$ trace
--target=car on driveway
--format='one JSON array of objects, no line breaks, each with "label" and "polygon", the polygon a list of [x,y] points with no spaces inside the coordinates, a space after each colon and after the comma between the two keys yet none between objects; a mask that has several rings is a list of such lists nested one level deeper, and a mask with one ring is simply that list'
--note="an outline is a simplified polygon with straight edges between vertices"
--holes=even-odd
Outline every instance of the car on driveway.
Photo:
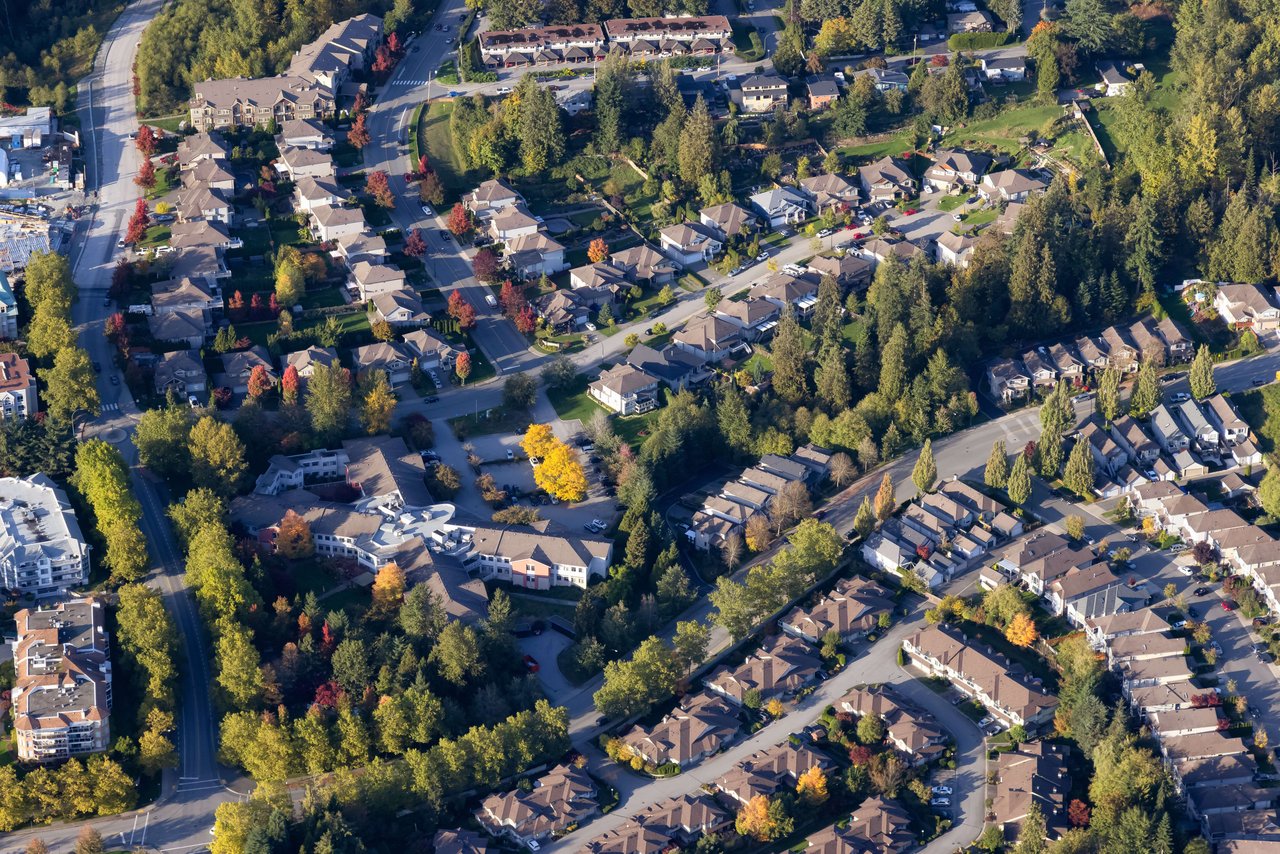
[{"label": "car on driveway", "polygon": [[950,807],[950,800],[947,798],[934,798],[931,802],[931,806],[936,807]]},{"label": "car on driveway", "polygon": [[119,386],[120,382],[119,376],[113,374],[110,378],[111,384],[114,386]]},{"label": "car on driveway", "polygon": [[1190,395],[1185,392],[1180,392],[1171,396],[1170,401],[1175,404],[1179,404],[1190,400]]},{"label": "car on driveway", "polygon": [[530,673],[536,673],[540,671],[540,666],[536,659],[531,655],[527,654],[523,656],[522,661],[526,669]]},{"label": "car on driveway", "polygon": [[1193,592],[1194,595],[1199,596],[1203,596],[1207,595],[1212,592],[1210,587],[1205,586],[1201,586],[1196,588]]},{"label": "car on driveway", "polygon": [[1234,611],[1236,607],[1235,603],[1229,600],[1222,600],[1221,605],[1222,609],[1226,611]]},{"label": "car on driveway", "polygon": [[428,205],[422,205],[421,208],[423,214],[429,217],[434,217],[435,214],[432,208]]}]

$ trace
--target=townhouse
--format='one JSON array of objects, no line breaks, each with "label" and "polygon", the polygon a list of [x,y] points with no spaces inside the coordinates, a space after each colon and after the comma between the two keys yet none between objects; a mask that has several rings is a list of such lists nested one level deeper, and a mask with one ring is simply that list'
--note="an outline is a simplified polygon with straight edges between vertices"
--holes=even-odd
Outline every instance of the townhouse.
[{"label": "townhouse", "polygon": [[726,698],[735,705],[744,705],[751,696],[764,700],[781,696],[791,696],[815,681],[822,668],[822,660],[808,644],[792,636],[779,636],[751,655],[740,665],[733,667],[726,665],[719,668],[709,676],[706,685],[707,689]]},{"label": "townhouse", "polygon": [[722,697],[706,691],[687,697],[656,724],[650,727],[637,725],[622,736],[621,740],[633,754],[654,765],[674,763],[684,770],[720,751],[737,737],[741,726],[738,709]]},{"label": "townhouse", "polygon": [[701,837],[725,832],[733,825],[734,816],[705,793],[687,793],[671,799],[650,805],[621,826],[598,836],[586,844],[585,849],[592,854],[645,854],[676,850],[687,850],[693,847]]},{"label": "townhouse", "polygon": [[875,796],[865,800],[850,816],[846,826],[833,825],[809,835],[806,854],[849,854],[853,852],[876,852],[880,854],[902,854],[916,847],[918,841],[912,829],[911,817],[898,801]]},{"label": "townhouse", "polygon": [[999,753],[997,759],[995,793],[990,810],[995,816],[994,824],[1002,830],[1006,840],[1023,842],[1020,838],[1023,823],[1030,812],[1033,804],[1038,806],[1045,822],[1048,841],[1057,840],[1069,827],[1066,809],[1071,782],[1066,763],[1066,748],[1046,742],[1023,743],[1011,751]]},{"label": "townhouse", "polygon": [[869,202],[892,202],[902,198],[909,198],[915,195],[917,182],[905,163],[894,157],[885,157],[880,160],[859,168],[859,177],[864,197]]},{"label": "townhouse", "polygon": [[479,34],[478,39],[481,58],[487,67],[514,68],[538,64],[594,62],[604,57],[605,35],[603,28],[598,23],[536,27],[504,31],[492,30]]},{"label": "townhouse", "polygon": [[644,56],[657,54],[680,55],[709,55],[718,52],[733,35],[728,19],[721,15],[698,16],[674,16],[612,19],[605,21],[604,25],[609,44],[618,46],[634,56]]},{"label": "townhouse", "polygon": [[779,621],[779,627],[783,632],[815,644],[820,643],[829,632],[836,632],[843,643],[870,633],[878,628],[881,615],[891,615],[894,605],[891,594],[877,583],[859,577],[841,579],[834,589],[809,608],[797,606]]},{"label": "townhouse", "polygon": [[856,687],[833,704],[837,713],[851,714],[860,718],[867,715],[874,715],[882,721],[888,741],[914,766],[920,766],[940,757],[944,753],[949,737],[946,732],[929,713],[906,698],[890,685],[874,685],[866,687]]},{"label": "townhouse", "polygon": [[833,767],[832,761],[821,753],[786,742],[777,746],[756,752],[743,759],[732,769],[713,783],[714,788],[739,805],[744,805],[759,794],[770,798],[780,792],[795,787],[800,777],[814,767],[825,771]]},{"label": "townhouse", "polygon": [[1020,666],[989,649],[974,644],[958,629],[943,624],[928,627],[905,638],[902,646],[913,665],[927,674],[947,679],[958,689],[982,704],[994,715],[1010,725],[1021,725],[1033,733],[1049,723],[1056,711],[1058,698],[1046,692],[1039,682],[1025,673]]},{"label": "townhouse", "polygon": [[597,785],[585,770],[571,765],[559,765],[534,781],[530,790],[516,789],[484,798],[474,816],[487,833],[495,837],[504,837],[530,850],[537,850],[539,844],[598,814],[599,808]]},{"label": "townhouse", "polygon": [[1056,615],[1065,616],[1072,625],[1082,627],[1088,618],[1106,615],[1129,609],[1134,604],[1145,604],[1146,594],[1131,594],[1121,580],[1104,564],[1070,570],[1049,586],[1045,596],[1050,611]]}]

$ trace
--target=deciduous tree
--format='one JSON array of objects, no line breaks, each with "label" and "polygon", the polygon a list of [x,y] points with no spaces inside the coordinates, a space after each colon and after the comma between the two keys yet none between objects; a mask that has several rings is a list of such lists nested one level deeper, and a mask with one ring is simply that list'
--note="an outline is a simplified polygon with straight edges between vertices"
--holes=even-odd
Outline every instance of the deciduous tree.
[{"label": "deciduous tree", "polygon": [[1007,640],[1017,646],[1024,647],[1031,646],[1038,637],[1038,632],[1034,622],[1028,614],[1023,613],[1015,616],[1006,629],[1005,634]]},{"label": "deciduous tree", "polygon": [[913,469],[912,478],[914,483],[921,492],[927,492],[931,490],[937,479],[937,469],[932,449],[931,439],[926,439]]},{"label": "deciduous tree", "polygon": [[427,254],[428,247],[420,229],[414,228],[409,231],[405,243],[405,253],[411,257],[420,258]]},{"label": "deciduous tree", "polygon": [[573,450],[565,444],[557,442],[547,453],[542,462],[534,471],[536,483],[541,489],[563,501],[580,502],[586,495],[588,484],[584,471]]},{"label": "deciduous tree", "polygon": [[605,261],[609,256],[609,248],[603,237],[596,237],[590,243],[588,249],[588,260],[593,263],[599,263]]},{"label": "deciduous tree", "polygon": [[372,599],[375,612],[381,614],[392,614],[399,608],[404,595],[406,582],[404,573],[397,563],[392,561],[380,568],[375,578],[372,590]]},{"label": "deciduous tree", "polygon": [[472,359],[469,353],[463,352],[456,357],[454,365],[454,372],[459,378],[464,386],[472,370]]},{"label": "deciduous tree", "polygon": [[275,541],[277,554],[289,559],[308,558],[314,554],[314,543],[309,523],[292,509],[288,509],[278,525]]},{"label": "deciduous tree", "polygon": [[361,406],[361,421],[368,435],[375,435],[388,432],[396,404],[396,397],[387,378],[386,371],[376,370],[370,373],[370,378],[365,384]]},{"label": "deciduous tree", "polygon": [[307,385],[305,405],[311,417],[312,428],[323,441],[334,442],[346,432],[350,420],[351,408],[351,382],[349,370],[335,363],[329,367],[318,363]]},{"label": "deciduous tree", "polygon": [[231,425],[206,415],[195,424],[190,433],[188,447],[190,457],[192,479],[197,486],[205,487],[226,498],[237,494],[248,469],[243,444]]},{"label": "deciduous tree", "polygon": [[46,411],[49,417],[59,421],[69,419],[77,411],[87,411],[95,415],[101,411],[95,376],[88,353],[77,345],[61,348],[55,355],[53,367],[44,373],[44,378],[48,385],[44,390],[43,395]]},{"label": "deciduous tree", "polygon": [[374,203],[381,207],[388,208],[394,207],[395,201],[390,185],[388,174],[381,170],[375,170],[366,177],[365,191],[373,198]]},{"label": "deciduous tree", "polygon": [[1214,377],[1212,357],[1207,345],[1202,344],[1198,349],[1190,367],[1189,380],[1192,396],[1199,400],[1207,399],[1216,393],[1216,382]]},{"label": "deciduous tree", "polygon": [[447,300],[446,308],[447,314],[457,322],[460,329],[464,331],[471,329],[475,325],[476,311],[469,301],[464,298],[459,290],[453,290]]}]

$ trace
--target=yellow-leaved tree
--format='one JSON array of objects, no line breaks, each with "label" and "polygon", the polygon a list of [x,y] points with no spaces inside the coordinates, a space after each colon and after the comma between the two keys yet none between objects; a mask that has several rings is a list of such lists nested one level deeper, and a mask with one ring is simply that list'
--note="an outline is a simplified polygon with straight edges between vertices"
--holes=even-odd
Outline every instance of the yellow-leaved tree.
[{"label": "yellow-leaved tree", "polygon": [[799,777],[797,783],[797,794],[804,803],[813,806],[821,805],[827,801],[829,796],[826,774],[820,767],[815,765]]},{"label": "yellow-leaved tree", "polygon": [[553,447],[559,444],[559,440],[555,437],[549,424],[531,424],[527,430],[521,442],[521,447],[530,458],[545,458]]},{"label": "yellow-leaved tree", "polygon": [[1029,647],[1038,639],[1038,633],[1035,624],[1031,617],[1025,613],[1019,613],[1012,618],[1005,632],[1006,638],[1010,643],[1020,647]]},{"label": "yellow-leaved tree", "polygon": [[541,463],[535,470],[535,481],[540,488],[562,501],[580,501],[586,496],[588,485],[585,473],[573,450],[567,445],[554,440],[554,444],[546,452]]},{"label": "yellow-leaved tree", "polygon": [[399,606],[405,591],[405,578],[403,570],[394,561],[386,564],[377,573],[372,588],[372,601],[375,612],[385,614],[394,612]]},{"label": "yellow-leaved tree", "polygon": [[314,554],[314,543],[309,524],[305,519],[290,508],[279,523],[275,540],[277,554],[289,559],[297,559],[309,557]]}]

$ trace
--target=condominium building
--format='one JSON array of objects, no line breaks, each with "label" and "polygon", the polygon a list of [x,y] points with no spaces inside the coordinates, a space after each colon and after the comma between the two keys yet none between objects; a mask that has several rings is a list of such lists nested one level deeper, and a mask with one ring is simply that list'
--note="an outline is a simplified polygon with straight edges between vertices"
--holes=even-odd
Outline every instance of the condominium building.
[{"label": "condominium building", "polygon": [[0,420],[12,418],[29,418],[38,411],[37,389],[35,379],[26,360],[14,353],[0,353]]},{"label": "condominium building", "polygon": [[29,478],[0,478],[0,587],[30,595],[39,595],[62,592],[68,588],[86,583],[89,571],[89,551],[65,492],[44,474],[37,474]]},{"label": "condominium building", "polygon": [[15,616],[17,636],[14,646],[16,681],[12,694],[18,758],[27,762],[46,762],[106,750],[110,739],[109,714],[112,702],[110,652],[102,604],[91,598],[61,603],[49,609],[19,611]]}]

